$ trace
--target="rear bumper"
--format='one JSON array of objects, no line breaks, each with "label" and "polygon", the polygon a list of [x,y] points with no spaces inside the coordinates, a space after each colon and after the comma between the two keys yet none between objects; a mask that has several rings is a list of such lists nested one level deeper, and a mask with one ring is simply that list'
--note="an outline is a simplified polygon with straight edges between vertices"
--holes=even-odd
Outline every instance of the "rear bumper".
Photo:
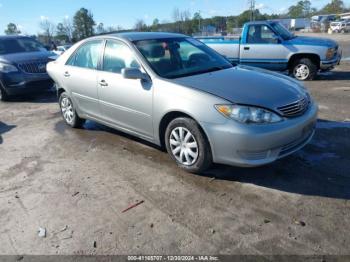
[{"label": "rear bumper", "polygon": [[53,87],[53,82],[48,74],[27,74],[20,72],[14,72],[16,73],[0,74],[0,80],[3,87],[8,95],[19,95],[26,94],[39,93],[44,91],[49,90]]},{"label": "rear bumper", "polygon": [[205,131],[210,141],[213,157],[215,163],[246,167],[251,167],[264,165],[289,155],[297,151],[306,145],[312,138],[314,134],[316,125],[318,108],[316,104],[312,104],[307,112],[302,116],[290,119],[286,119],[283,121],[275,124],[261,125],[252,125],[240,124],[232,120],[228,120],[225,124],[219,125],[214,125],[206,123],[200,123]]}]

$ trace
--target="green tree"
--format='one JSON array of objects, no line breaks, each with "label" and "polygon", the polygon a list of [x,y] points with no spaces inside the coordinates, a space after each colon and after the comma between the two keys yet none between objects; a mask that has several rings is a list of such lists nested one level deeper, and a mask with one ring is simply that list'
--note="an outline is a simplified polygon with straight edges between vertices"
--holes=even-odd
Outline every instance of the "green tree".
[{"label": "green tree", "polygon": [[308,0],[302,0],[304,1],[300,1],[295,5],[290,6],[288,10],[288,14],[287,15],[291,18],[299,18],[310,17],[315,10],[311,7],[311,2]]},{"label": "green tree", "polygon": [[[237,16],[237,22],[238,26],[243,26],[245,23],[250,21],[251,15],[251,11],[249,10],[248,10],[244,11],[244,12]],[[260,20],[260,14],[259,10],[255,10],[254,15],[255,20]]]},{"label": "green tree", "polygon": [[231,33],[232,35],[233,31],[233,30],[236,26],[237,28],[237,21],[236,17],[231,16],[227,18],[226,21],[226,27],[227,33]]},{"label": "green tree", "polygon": [[159,23],[160,25],[159,20],[160,19],[155,18],[153,21],[151,28],[152,31],[158,31],[159,29]]},{"label": "green tree", "polygon": [[63,23],[58,23],[56,27],[56,36],[55,38],[61,41],[65,41],[65,42],[69,41],[69,36],[67,34],[65,27]]},{"label": "green tree", "polygon": [[139,19],[138,19],[135,24],[134,29],[137,31],[147,31],[147,26],[144,21],[145,20]]},{"label": "green tree", "polygon": [[203,17],[202,19],[202,17],[200,13],[201,12],[195,12],[193,16],[193,31],[196,32],[200,32],[201,30],[202,25],[201,25]]},{"label": "green tree", "polygon": [[74,28],[73,35],[76,40],[80,40],[91,36],[94,35],[94,30],[95,22],[93,18],[93,14],[85,8],[82,8],[76,12],[73,18],[73,26]]},{"label": "green tree", "polygon": [[346,9],[343,1],[341,0],[332,0],[331,3],[328,4],[321,9],[321,13],[332,14],[336,14],[341,13],[346,11]]},{"label": "green tree", "polygon": [[21,32],[17,27],[17,25],[13,23],[10,23],[7,25],[7,29],[4,31],[6,35],[17,35],[21,33]]}]

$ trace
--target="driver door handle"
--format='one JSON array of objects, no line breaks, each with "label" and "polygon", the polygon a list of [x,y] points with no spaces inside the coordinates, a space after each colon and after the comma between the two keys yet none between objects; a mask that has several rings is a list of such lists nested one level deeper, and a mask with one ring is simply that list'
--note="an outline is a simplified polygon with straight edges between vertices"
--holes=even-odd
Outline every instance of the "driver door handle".
[{"label": "driver door handle", "polygon": [[250,47],[246,46],[245,48],[244,46],[244,50],[250,50]]},{"label": "driver door handle", "polygon": [[100,86],[108,86],[108,83],[104,80],[102,80],[99,82]]},{"label": "driver door handle", "polygon": [[67,70],[64,74],[65,77],[70,77],[70,75],[68,71]]}]

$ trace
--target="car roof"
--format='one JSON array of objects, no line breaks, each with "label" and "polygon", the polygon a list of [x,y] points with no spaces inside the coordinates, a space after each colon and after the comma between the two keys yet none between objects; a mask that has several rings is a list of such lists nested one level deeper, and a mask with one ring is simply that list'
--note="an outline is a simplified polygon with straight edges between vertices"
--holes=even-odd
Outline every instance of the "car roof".
[{"label": "car roof", "polygon": [[280,21],[266,20],[263,20],[259,21],[255,21],[247,22],[247,24],[270,24],[279,22]]},{"label": "car roof", "polygon": [[124,33],[119,33],[103,35],[103,37],[110,36],[121,38],[130,41],[150,40],[153,39],[173,38],[179,38],[188,37],[188,36],[181,34],[172,33],[160,32],[122,32]]},{"label": "car roof", "polygon": [[17,35],[0,35],[0,40],[9,39],[14,39],[27,38],[31,38],[27,36]]}]

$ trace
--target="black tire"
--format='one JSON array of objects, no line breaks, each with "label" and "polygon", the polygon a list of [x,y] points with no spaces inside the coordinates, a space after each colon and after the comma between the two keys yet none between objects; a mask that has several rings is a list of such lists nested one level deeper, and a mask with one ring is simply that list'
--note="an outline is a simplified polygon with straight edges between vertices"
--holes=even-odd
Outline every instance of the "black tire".
[{"label": "black tire", "polygon": [[8,94],[6,92],[2,86],[1,85],[0,83],[0,101],[7,101],[9,98]]},{"label": "black tire", "polygon": [[[301,81],[306,81],[315,79],[315,78],[317,75],[318,71],[318,67],[311,59],[307,58],[302,58],[300,59],[295,61],[292,65],[290,69],[290,74],[295,78]],[[306,76],[306,74],[301,77],[300,78],[300,74],[298,74],[297,70],[300,66],[304,66],[308,70],[308,74]]]},{"label": "black tire", "polygon": [[[72,127],[73,128],[81,128],[85,122],[85,119],[80,118],[77,113],[73,103],[71,99],[67,93],[66,92],[62,92],[59,98],[59,103],[61,111],[62,116],[66,124]],[[66,102],[68,100],[70,104],[72,109],[71,108],[72,117],[70,117],[70,120],[66,119],[63,109],[64,107],[62,103],[65,99]]]},{"label": "black tire", "polygon": [[[180,117],[173,120],[168,124],[165,134],[165,143],[167,151],[171,157],[177,164],[181,168],[186,171],[192,173],[201,173],[208,169],[212,164],[212,157],[210,145],[206,137],[203,133],[197,122],[192,119],[184,117]],[[180,162],[174,154],[171,148],[176,146],[170,144],[170,140],[173,131],[175,132],[179,128],[183,128],[188,131],[189,131],[193,138],[192,142],[196,142],[197,147],[196,149],[197,155],[196,159],[191,157],[194,162],[190,164],[185,164]],[[182,159],[185,157],[182,155]],[[178,147],[182,147],[182,145]]]}]

